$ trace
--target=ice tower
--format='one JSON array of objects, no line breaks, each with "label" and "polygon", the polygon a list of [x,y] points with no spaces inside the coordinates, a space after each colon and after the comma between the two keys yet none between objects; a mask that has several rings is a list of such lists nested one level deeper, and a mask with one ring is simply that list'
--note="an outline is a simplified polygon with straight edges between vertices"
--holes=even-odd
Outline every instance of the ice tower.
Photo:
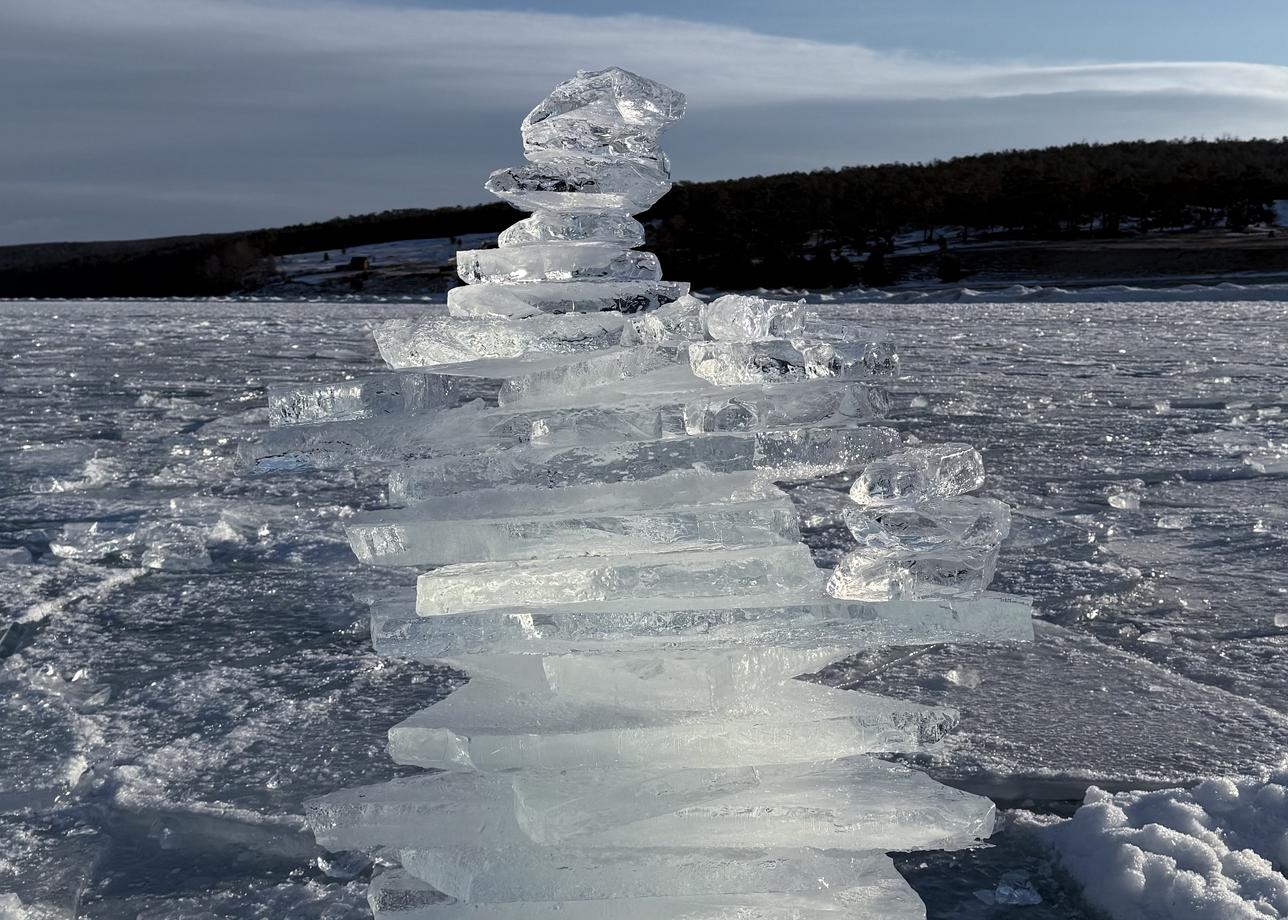
[{"label": "ice tower", "polygon": [[[387,465],[391,507],[348,520],[350,544],[365,563],[418,568],[415,596],[385,598],[372,609],[372,639],[381,653],[449,664],[471,675],[465,686],[389,730],[391,756],[427,771],[414,777],[325,795],[306,807],[319,844],[333,850],[378,850],[395,868],[375,877],[369,899],[378,918],[514,920],[762,920],[924,917],[922,906],[885,853],[970,846],[992,831],[993,805],[876,756],[931,747],[956,723],[956,712],[793,679],[853,653],[883,646],[1031,638],[1028,602],[985,591],[1010,514],[1000,502],[966,496],[984,479],[980,454],[964,444],[910,446],[881,421],[890,403],[880,384],[897,373],[898,355],[886,334],[812,315],[803,305],[732,295],[705,304],[662,276],[635,217],[671,187],[658,135],[684,112],[680,93],[620,69],[581,73],[559,86],[522,123],[527,165],[493,172],[486,187],[530,215],[500,234],[499,248],[458,253],[463,286],[450,291],[447,315],[382,323],[375,336],[390,373],[340,384],[273,391],[273,430],[247,452],[262,470]],[[858,544],[831,573],[819,568],[802,539],[791,484],[837,474],[853,485],[843,515]]]}]

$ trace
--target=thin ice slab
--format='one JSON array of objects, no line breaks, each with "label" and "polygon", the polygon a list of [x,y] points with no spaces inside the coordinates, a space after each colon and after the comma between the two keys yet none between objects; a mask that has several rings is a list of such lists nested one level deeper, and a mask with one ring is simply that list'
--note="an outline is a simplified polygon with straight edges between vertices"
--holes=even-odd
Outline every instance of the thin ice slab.
[{"label": "thin ice slab", "polygon": [[702,597],[744,594],[755,591],[774,593],[816,590],[823,577],[806,547],[796,542],[746,548],[642,553],[614,556],[569,557],[520,562],[468,563],[445,566],[418,577],[416,612],[425,617],[519,605],[537,608],[569,604],[609,602],[633,604],[636,609],[647,611],[655,598]]},{"label": "thin ice slab", "polygon": [[654,254],[625,248],[608,243],[532,243],[527,245],[457,252],[457,273],[466,284],[584,281],[659,281],[662,276],[660,264]]},{"label": "thin ice slab", "polygon": [[474,655],[596,653],[639,653],[659,650],[708,651],[764,646],[798,649],[847,647],[855,651],[894,645],[925,645],[949,642],[997,642],[1033,640],[1030,599],[986,592],[978,599],[945,598],[921,601],[864,602],[833,599],[821,591],[776,597],[766,594],[738,597],[656,600],[650,610],[642,613],[632,602],[575,604],[560,607],[499,609],[455,616],[420,617],[413,614],[408,603],[373,610],[370,629],[377,653],[436,662]]},{"label": "thin ice slab", "polygon": [[618,344],[626,319],[618,314],[602,312],[593,314],[545,315],[530,318],[521,323],[492,319],[466,319],[435,317],[420,319],[393,319],[378,323],[372,331],[382,358],[392,368],[413,368],[494,358],[515,358],[527,353],[541,352],[560,353],[604,349]]},{"label": "thin ice slab", "polygon": [[492,903],[670,897],[721,893],[820,892],[868,883],[884,875],[890,858],[880,853],[805,849],[788,850],[765,848],[677,848],[649,850],[605,848],[519,846],[490,850],[475,847],[403,849],[398,858],[405,870],[449,897],[464,901]]},{"label": "thin ice slab", "polygon": [[630,512],[583,512],[570,505],[563,513],[478,519],[446,519],[426,514],[423,505],[353,516],[346,523],[346,534],[359,561],[381,565],[443,565],[472,562],[651,553],[728,548],[779,543],[796,543],[800,538],[796,509],[790,499],[781,495],[762,499],[671,506]]},{"label": "thin ice slab", "polygon": [[755,848],[771,840],[774,846],[879,851],[969,847],[992,833],[995,810],[991,801],[941,785],[922,773],[865,756],[819,763],[712,769],[625,769],[481,774],[449,771],[347,790],[305,802],[306,814],[320,844],[332,850],[466,845],[490,848],[535,843],[547,846],[670,848],[680,839],[690,848]]},{"label": "thin ice slab", "polygon": [[620,482],[652,478],[670,472],[699,466],[717,472],[760,470],[779,479],[812,478],[857,468],[900,447],[899,432],[876,425],[830,428],[788,428],[749,433],[718,433],[616,444],[562,447],[531,446],[441,458],[406,465],[390,472],[390,503],[406,504],[434,497],[499,486],[542,485],[552,488],[595,482]]},{"label": "thin ice slab", "polygon": [[679,712],[584,701],[574,695],[524,692],[488,679],[474,679],[445,699],[389,729],[391,757],[399,763],[444,770],[563,770],[587,767],[719,767],[819,761],[873,752],[888,753],[917,751],[938,743],[958,721],[955,711],[920,706],[869,694],[835,689],[800,681],[787,681],[760,698],[732,709]]},{"label": "thin ice slab", "polygon": [[538,316],[544,313],[557,314],[576,312],[614,311],[623,314],[633,314],[655,309],[689,293],[688,282],[664,281],[570,281],[545,283],[540,285],[480,284],[461,286],[449,290],[447,300],[448,313],[455,317],[486,317],[510,319]]},{"label": "thin ice slab", "polygon": [[[372,881],[367,899],[377,920],[526,920],[547,917],[557,920],[847,920],[858,916],[868,920],[925,920],[924,906],[891,863],[872,872],[861,885],[828,890],[756,893],[702,893],[625,898],[544,901],[532,900],[473,903],[452,900],[403,870],[388,870]],[[889,862],[888,856],[875,857]]]}]

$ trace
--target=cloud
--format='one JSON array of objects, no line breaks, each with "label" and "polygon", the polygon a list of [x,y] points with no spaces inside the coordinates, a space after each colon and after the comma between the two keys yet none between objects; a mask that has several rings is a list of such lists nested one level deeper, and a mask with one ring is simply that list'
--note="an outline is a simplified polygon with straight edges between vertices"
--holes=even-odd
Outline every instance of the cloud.
[{"label": "cloud", "polygon": [[957,61],[758,34],[748,30],[645,16],[582,17],[544,13],[441,10],[350,2],[317,3],[222,0],[6,0],[0,12],[0,119],[0,243],[40,238],[91,238],[252,227],[375,209],[478,201],[486,172],[519,157],[517,122],[550,87],[577,69],[621,64],[687,92],[691,109],[668,143],[679,178],[706,178],[894,159],[926,159],[979,150],[1086,139],[1201,134],[1278,135],[1288,112],[1288,68],[1254,64],[1173,62],[1050,64]]}]

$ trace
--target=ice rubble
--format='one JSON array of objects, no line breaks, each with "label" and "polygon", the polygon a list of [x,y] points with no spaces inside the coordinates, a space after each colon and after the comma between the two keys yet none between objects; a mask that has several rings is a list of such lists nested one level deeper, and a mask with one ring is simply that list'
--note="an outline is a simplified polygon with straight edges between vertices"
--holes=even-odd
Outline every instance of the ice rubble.
[{"label": "ice rubble", "polygon": [[[346,530],[363,562],[422,567],[414,596],[384,596],[372,609],[372,637],[378,652],[455,665],[472,675],[467,686],[389,730],[394,760],[440,771],[321,797],[306,805],[318,842],[333,850],[377,850],[398,869],[378,876],[369,897],[378,918],[792,918],[925,916],[886,851],[970,846],[992,832],[993,804],[872,756],[934,746],[957,722],[957,712],[794,680],[856,650],[892,645],[1032,638],[1028,601],[985,591],[1010,514],[1002,503],[964,495],[982,484],[982,460],[968,445],[904,447],[898,432],[879,423],[890,403],[879,382],[898,373],[898,352],[886,333],[809,317],[803,304],[732,295],[705,304],[662,276],[633,216],[671,186],[658,135],[684,112],[683,95],[615,67],[564,82],[523,122],[527,166],[493,172],[487,188],[531,215],[500,235],[500,249],[461,252],[447,317],[388,321],[374,332],[390,373],[336,384],[276,389],[271,395],[273,430],[243,456],[261,471],[378,463],[389,467],[391,509],[354,515]],[[774,482],[843,473],[857,476],[847,520],[861,546],[827,579],[802,541],[794,504]]]}]

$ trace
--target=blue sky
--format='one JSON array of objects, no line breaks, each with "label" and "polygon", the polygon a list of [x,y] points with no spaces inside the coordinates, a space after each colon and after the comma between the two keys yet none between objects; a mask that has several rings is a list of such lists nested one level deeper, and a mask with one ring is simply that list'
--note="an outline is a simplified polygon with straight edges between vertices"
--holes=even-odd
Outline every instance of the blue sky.
[{"label": "blue sky", "polygon": [[492,6],[446,7],[413,0],[2,0],[0,6],[0,242],[132,237],[253,228],[384,209],[478,202],[487,172],[520,159],[518,123],[551,87],[578,69],[622,65],[687,93],[690,112],[664,139],[678,179],[696,180],[891,161],[918,161],[1004,148],[1145,137],[1288,136],[1288,0],[1251,0],[1223,6],[1189,0],[892,2],[651,0],[645,4],[487,0]]}]

